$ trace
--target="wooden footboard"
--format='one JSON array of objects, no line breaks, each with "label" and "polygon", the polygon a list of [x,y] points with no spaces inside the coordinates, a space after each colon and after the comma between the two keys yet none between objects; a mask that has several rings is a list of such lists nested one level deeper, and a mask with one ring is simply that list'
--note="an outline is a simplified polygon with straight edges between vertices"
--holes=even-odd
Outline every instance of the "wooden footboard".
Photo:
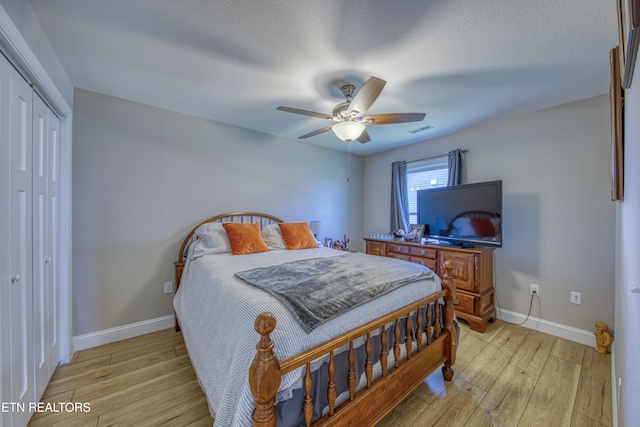
[{"label": "wooden footboard", "polygon": [[[456,330],[453,323],[454,311],[455,286],[451,278],[452,263],[448,261],[443,266],[446,272],[443,282],[443,290],[368,323],[289,359],[279,362],[273,352],[274,345],[269,336],[276,326],[276,320],[271,313],[262,313],[257,317],[254,326],[261,339],[256,346],[257,352],[249,372],[249,383],[254,400],[253,427],[276,427],[275,397],[283,375],[306,365],[304,384],[306,394],[302,410],[306,426],[361,426],[374,425],[403,400],[429,375],[443,363],[442,373],[446,380],[452,380],[456,351]],[[329,413],[311,424],[313,410],[311,361],[329,354],[328,368],[329,382],[327,389]],[[348,361],[349,365],[347,381],[349,392],[348,400],[336,407],[336,387],[334,351],[344,345],[349,345]],[[356,392],[356,378],[354,366],[354,339],[366,337],[365,345],[366,357],[365,369],[366,387]],[[372,333],[380,331],[381,344],[380,361],[381,375],[374,379],[372,375]],[[395,365],[387,369],[389,355],[387,351],[387,324],[392,324],[394,341],[391,352],[395,360]],[[444,298],[443,314],[444,324],[440,325],[439,306],[436,301],[440,298]],[[422,312],[428,320],[434,313],[435,325],[422,325]],[[415,314],[417,334],[413,344],[411,314]],[[406,333],[404,337],[400,337],[400,326],[403,321]],[[406,356],[401,360],[401,348],[404,344]]]}]

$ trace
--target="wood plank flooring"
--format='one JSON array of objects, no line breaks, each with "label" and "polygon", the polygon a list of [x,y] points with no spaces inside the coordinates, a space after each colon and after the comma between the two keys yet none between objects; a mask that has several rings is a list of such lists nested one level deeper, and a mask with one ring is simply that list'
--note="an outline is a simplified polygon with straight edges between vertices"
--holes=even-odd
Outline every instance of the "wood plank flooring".
[{"label": "wood plank flooring", "polygon": [[199,385],[187,354],[181,334],[171,329],[161,331],[77,352],[69,364],[59,366],[43,395],[42,402],[89,402],[91,411],[84,412],[35,413],[28,427],[79,426],[95,427],[112,426],[211,426],[213,422],[208,410],[208,405]]},{"label": "wood plank flooring", "polygon": [[453,382],[445,383],[438,370],[433,374],[376,427],[464,426],[469,427],[500,426],[508,427],[533,426],[603,427],[612,425],[612,404],[610,371],[611,361],[610,354],[597,354],[593,348],[525,328],[497,321],[483,334],[472,331],[461,321],[461,335]]},{"label": "wood plank flooring", "polygon": [[[460,343],[453,381],[445,383],[439,369],[432,375],[380,423],[378,427],[464,426],[468,427],[485,426],[612,426],[610,370],[610,355],[601,355],[589,347],[517,326],[498,321],[483,334],[472,331],[462,321]],[[58,367],[42,399],[43,403],[68,402],[89,402],[90,412],[35,413],[28,427],[50,426],[211,426],[213,421],[189,360],[181,334],[169,329],[162,331],[77,352],[70,363]]]}]

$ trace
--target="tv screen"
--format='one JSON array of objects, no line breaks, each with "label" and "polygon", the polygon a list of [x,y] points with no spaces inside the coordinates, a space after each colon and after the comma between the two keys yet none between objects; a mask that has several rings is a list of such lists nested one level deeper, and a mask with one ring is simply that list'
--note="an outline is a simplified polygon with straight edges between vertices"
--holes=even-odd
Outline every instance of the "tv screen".
[{"label": "tv screen", "polygon": [[468,246],[478,245],[502,247],[502,180],[422,190],[417,191],[417,213],[418,223],[426,225],[424,236],[430,239],[436,239],[440,243]]}]

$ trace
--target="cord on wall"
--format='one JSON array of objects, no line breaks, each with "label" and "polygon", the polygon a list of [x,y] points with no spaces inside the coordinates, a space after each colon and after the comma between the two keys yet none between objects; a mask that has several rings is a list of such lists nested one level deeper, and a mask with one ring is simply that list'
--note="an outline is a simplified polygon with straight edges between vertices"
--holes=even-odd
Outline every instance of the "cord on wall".
[{"label": "cord on wall", "polygon": [[529,310],[527,315],[525,319],[520,323],[516,323],[510,322],[503,320],[503,315],[502,317],[501,309],[498,297],[497,286],[497,280],[496,257],[494,251],[493,261],[493,265],[494,295],[495,301],[496,301],[501,320],[508,324],[520,326],[527,322],[529,318],[531,313],[533,300],[534,296],[538,296],[538,294],[534,289],[531,294]]}]

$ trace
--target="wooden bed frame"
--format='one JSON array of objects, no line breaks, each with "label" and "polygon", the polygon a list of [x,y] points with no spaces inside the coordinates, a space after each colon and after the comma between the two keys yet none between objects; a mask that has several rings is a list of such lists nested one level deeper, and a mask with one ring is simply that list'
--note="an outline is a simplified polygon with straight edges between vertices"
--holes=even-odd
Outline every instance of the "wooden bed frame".
[{"label": "wooden bed frame", "polygon": [[[453,324],[455,289],[451,276],[452,264],[448,261],[443,266],[446,272],[442,282],[443,290],[417,301],[283,361],[278,361],[273,351],[274,344],[269,337],[276,326],[276,318],[270,313],[262,313],[255,320],[254,327],[259,336],[256,355],[248,373],[248,379],[254,400],[253,427],[276,427],[275,398],[283,375],[306,365],[306,373],[304,381],[305,397],[302,409],[306,426],[373,426],[400,403],[433,372],[442,365],[444,379],[450,381],[453,376],[452,366],[456,357],[456,329]],[[267,224],[284,222],[275,216],[252,212],[235,212],[212,217],[197,225],[183,241],[175,267],[176,291],[179,286],[189,243],[194,239],[194,232],[199,225],[209,222],[258,222],[261,228]],[[311,361],[329,354],[328,366],[329,382],[327,389],[329,412],[311,424],[313,410]],[[336,406],[336,387],[334,350],[349,344],[348,357],[349,368],[347,380],[349,395],[347,400]],[[355,361],[354,340],[364,336],[366,357],[365,368],[366,387],[356,392],[357,381],[354,366]],[[380,362],[381,376],[373,379],[372,340],[378,340],[381,344]],[[387,333],[389,327],[393,332],[394,342],[392,348],[395,364],[388,370]],[[422,339],[413,341],[411,316],[413,312]],[[434,326],[422,325],[422,312],[428,318],[434,314],[436,320]],[[446,302],[442,309],[443,324],[439,322],[440,306],[436,303],[440,297]],[[401,337],[400,324],[405,325],[406,335]],[[405,346],[406,357],[401,358],[401,345]],[[371,333],[379,331],[379,335],[373,338]],[[176,321],[176,331],[180,327]]]}]

